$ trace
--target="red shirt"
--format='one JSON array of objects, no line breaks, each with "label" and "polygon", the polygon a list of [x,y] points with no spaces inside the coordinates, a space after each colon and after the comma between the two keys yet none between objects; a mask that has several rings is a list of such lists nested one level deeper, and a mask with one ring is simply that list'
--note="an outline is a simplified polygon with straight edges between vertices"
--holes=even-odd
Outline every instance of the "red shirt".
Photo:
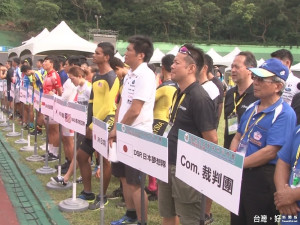
[{"label": "red shirt", "polygon": [[57,94],[57,89],[62,87],[61,82],[61,80],[59,74],[55,71],[53,70],[49,72],[44,79],[43,84],[43,93],[47,94],[51,91],[56,94]]}]

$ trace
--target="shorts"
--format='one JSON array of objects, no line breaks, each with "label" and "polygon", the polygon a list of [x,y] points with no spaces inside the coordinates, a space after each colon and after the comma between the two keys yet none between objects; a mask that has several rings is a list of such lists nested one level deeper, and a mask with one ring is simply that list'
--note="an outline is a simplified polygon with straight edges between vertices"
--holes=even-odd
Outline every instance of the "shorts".
[{"label": "shorts", "polygon": [[14,91],[15,98],[14,102],[15,100],[15,103],[19,103],[20,101],[20,89],[19,88],[15,88],[15,93]]},{"label": "shorts", "polygon": [[140,185],[141,183],[141,172],[121,162],[115,163],[112,162],[111,164],[112,170],[112,174],[116,177],[120,178],[121,177],[125,177],[128,184],[135,185]]},{"label": "shorts", "polygon": [[[89,155],[92,156],[95,150],[93,147],[93,145],[92,140],[85,137],[84,138],[79,146],[80,149],[85,152]],[[109,115],[104,119],[104,123],[105,122],[109,124],[108,131],[111,131],[113,127],[114,121],[114,115]]]},{"label": "shorts", "polygon": [[77,133],[77,140],[76,144],[77,148],[81,145],[85,138],[85,136],[79,133]]},{"label": "shorts", "polygon": [[201,208],[201,204],[202,194],[179,179],[175,175],[176,169],[176,165],[169,165],[169,178],[168,183],[158,180],[158,196],[159,212],[162,217],[173,217],[178,215],[180,219],[180,223],[183,225],[200,224]]},{"label": "shorts", "polygon": [[63,126],[61,126],[62,131],[62,135],[65,136],[73,137],[74,135],[74,131]]},{"label": "shorts", "polygon": [[92,156],[95,150],[93,147],[93,145],[92,140],[85,137],[84,138],[79,146],[79,150],[80,149],[85,152],[89,155]]},{"label": "shorts", "polygon": [[153,133],[158,135],[163,136],[165,130],[168,124],[167,122],[162,120],[156,119],[154,119],[153,124]]}]

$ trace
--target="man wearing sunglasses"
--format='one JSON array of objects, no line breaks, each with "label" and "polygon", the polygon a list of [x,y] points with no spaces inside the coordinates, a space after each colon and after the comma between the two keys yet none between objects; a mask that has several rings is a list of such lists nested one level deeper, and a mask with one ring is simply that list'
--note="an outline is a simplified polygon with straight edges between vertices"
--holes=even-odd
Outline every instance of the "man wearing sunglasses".
[{"label": "man wearing sunglasses", "polygon": [[249,68],[252,74],[254,94],[259,100],[250,105],[242,116],[239,125],[238,130],[233,139],[231,144],[230,149],[239,153],[245,156],[244,163],[243,177],[241,189],[239,215],[231,214],[231,225],[250,224],[254,224],[258,219],[265,224],[277,224],[276,218],[279,214],[274,204],[274,199],[275,187],[273,178],[274,176],[275,165],[277,161],[277,153],[291,134],[289,133],[295,128],[296,122],[296,117],[293,110],[281,97],[289,72],[288,68],[278,59],[273,58],[264,62],[260,68]]},{"label": "man wearing sunglasses", "polygon": [[171,79],[178,84],[179,88],[174,95],[169,117],[169,123],[165,133],[168,138],[169,170],[169,179],[168,183],[158,181],[159,193],[158,199],[159,201],[159,211],[163,219],[162,225],[175,225],[179,224],[179,218],[182,225],[200,224],[201,204],[202,194],[193,188],[184,183],[175,176],[176,168],[177,147],[178,135],[178,130],[181,129],[212,142],[217,144],[216,122],[217,118],[216,116],[214,103],[204,89],[197,80],[197,78],[204,64],[204,56],[203,51],[191,45],[186,44],[180,48],[178,53],[175,58],[171,67]]}]

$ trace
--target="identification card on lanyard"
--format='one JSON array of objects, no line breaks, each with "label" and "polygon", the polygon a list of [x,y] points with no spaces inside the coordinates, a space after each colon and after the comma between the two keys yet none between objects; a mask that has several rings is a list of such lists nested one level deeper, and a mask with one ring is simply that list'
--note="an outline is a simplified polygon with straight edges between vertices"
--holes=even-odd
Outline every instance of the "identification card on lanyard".
[{"label": "identification card on lanyard", "polygon": [[238,153],[243,156],[245,156],[249,145],[249,143],[248,139],[246,140],[241,140],[238,147],[237,152]]},{"label": "identification card on lanyard", "polygon": [[295,159],[294,165],[292,171],[292,181],[291,188],[295,188],[300,187],[300,169],[296,168],[296,166],[297,166],[300,154],[300,146],[299,144],[296,156],[296,161]]},{"label": "identification card on lanyard", "polygon": [[231,135],[235,134],[237,132],[238,128],[238,118],[236,114],[234,115],[229,116],[227,122],[228,120],[228,134]]},{"label": "identification card on lanyard", "polygon": [[291,185],[291,188],[295,188],[300,187],[300,169],[293,168],[292,174],[293,182]]}]

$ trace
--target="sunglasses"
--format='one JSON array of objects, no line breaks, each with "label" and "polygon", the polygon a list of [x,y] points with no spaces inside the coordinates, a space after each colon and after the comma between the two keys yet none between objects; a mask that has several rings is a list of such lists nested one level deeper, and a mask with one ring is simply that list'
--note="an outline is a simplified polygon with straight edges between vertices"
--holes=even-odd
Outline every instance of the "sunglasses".
[{"label": "sunglasses", "polygon": [[251,78],[252,78],[253,81],[262,82],[267,82],[272,83],[275,81],[266,78],[257,76],[252,74]]},{"label": "sunglasses", "polygon": [[178,52],[185,54],[188,54],[195,62],[194,58],[191,53],[186,46],[182,46],[182,48],[181,46]]}]

